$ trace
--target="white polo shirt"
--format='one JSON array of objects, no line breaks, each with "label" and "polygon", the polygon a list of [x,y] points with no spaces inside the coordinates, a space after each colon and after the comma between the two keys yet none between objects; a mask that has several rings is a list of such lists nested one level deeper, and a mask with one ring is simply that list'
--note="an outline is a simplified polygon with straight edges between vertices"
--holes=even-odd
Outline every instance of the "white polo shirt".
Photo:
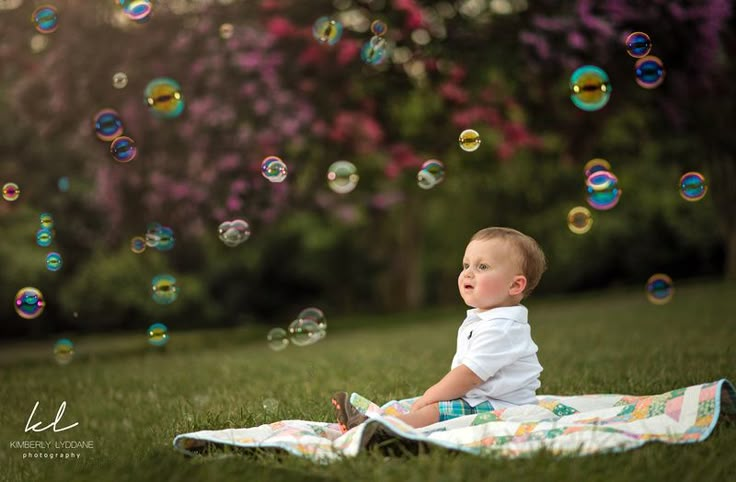
[{"label": "white polo shirt", "polygon": [[539,376],[543,369],[536,356],[538,348],[531,338],[527,308],[521,304],[509,307],[500,307],[481,312],[476,309],[470,309],[458,332],[456,353],[453,358],[451,370],[463,363],[485,382],[466,393],[462,398],[473,407],[488,400],[496,409],[536,402],[536,390],[541,386]]}]

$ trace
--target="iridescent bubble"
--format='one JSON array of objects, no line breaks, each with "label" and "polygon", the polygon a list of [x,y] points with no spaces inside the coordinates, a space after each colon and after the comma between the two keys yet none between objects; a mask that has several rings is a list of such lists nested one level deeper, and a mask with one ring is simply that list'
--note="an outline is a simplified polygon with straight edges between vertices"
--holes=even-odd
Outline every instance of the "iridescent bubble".
[{"label": "iridescent bubble", "polygon": [[342,160],[335,162],[329,166],[327,175],[328,185],[334,192],[342,194],[349,193],[355,189],[359,180],[359,176],[355,165],[347,161]]},{"label": "iridescent bubble", "polygon": [[158,232],[158,241],[155,248],[160,251],[166,251],[170,250],[174,247],[175,243],[175,239],[173,230],[169,227],[162,226]]},{"label": "iridescent bubble", "polygon": [[232,225],[230,221],[225,221],[218,226],[218,236],[221,241],[230,247],[234,247],[240,244],[240,237],[239,233],[236,229],[232,228]]},{"label": "iridescent bubble", "polygon": [[113,75],[112,82],[113,87],[117,89],[122,89],[126,87],[128,83],[128,78],[126,74],[122,72],[118,72]]},{"label": "iridescent bubble", "polygon": [[655,56],[647,56],[638,60],[634,65],[637,85],[647,89],[652,89],[657,87],[663,82],[665,75],[665,70],[661,59]]},{"label": "iridescent bubble", "polygon": [[54,223],[53,216],[49,213],[46,212],[39,215],[40,223],[40,224],[42,228],[51,229],[54,227]]},{"label": "iridescent bubble", "polygon": [[52,243],[53,239],[53,234],[51,230],[44,228],[42,228],[37,231],[36,236],[36,241],[38,246],[43,247],[48,247]]},{"label": "iridescent bubble", "polygon": [[383,36],[387,31],[387,25],[384,21],[377,19],[372,22],[370,26],[371,32],[376,36]]},{"label": "iridescent bubble", "polygon": [[480,134],[476,131],[472,129],[467,129],[462,131],[459,137],[459,144],[462,150],[468,152],[472,152],[478,149],[481,143]]},{"label": "iridescent bubble", "polygon": [[340,39],[343,31],[343,27],[341,23],[328,17],[324,16],[319,18],[314,22],[312,32],[314,37],[318,42],[332,46],[336,44]]},{"label": "iridescent bubble", "polygon": [[366,63],[370,65],[376,65],[381,64],[386,57],[387,51],[387,41],[383,38],[378,36],[374,36],[366,42],[361,49],[361,59]]},{"label": "iridescent bubble", "polygon": [[671,278],[665,274],[658,273],[651,276],[648,280],[646,286],[646,294],[648,299],[651,303],[660,305],[668,303],[671,300],[674,293],[674,286]]},{"label": "iridescent bubble", "polygon": [[317,323],[310,319],[296,319],[289,325],[288,330],[291,343],[297,346],[305,346],[313,344],[320,340],[322,338],[321,331]]},{"label": "iridescent bubble", "polygon": [[267,412],[273,412],[277,410],[279,405],[279,403],[276,399],[270,398],[265,398],[262,403],[263,409]]},{"label": "iridescent bubble", "polygon": [[232,24],[228,23],[223,23],[219,28],[219,33],[221,38],[224,39],[229,39],[232,37],[234,29]]},{"label": "iridescent bubble", "polygon": [[317,324],[320,329],[326,330],[327,326],[326,319],[323,311],[318,308],[314,307],[309,307],[304,309],[298,314],[297,319],[312,320]]},{"label": "iridescent bubble", "polygon": [[679,183],[680,194],[683,199],[693,202],[698,201],[704,198],[708,189],[705,178],[700,172],[688,172],[681,177]]},{"label": "iridescent bubble", "polygon": [[620,199],[622,191],[618,186],[618,180],[615,175],[607,171],[599,171],[594,173],[586,179],[587,200],[588,204],[595,209],[600,210],[607,210],[616,206]]},{"label": "iridescent bubble", "polygon": [[68,338],[63,338],[58,340],[54,345],[53,349],[54,357],[57,363],[61,365],[65,365],[71,362],[73,358],[74,354],[74,346],[72,342]]},{"label": "iridescent bubble", "polygon": [[604,107],[610,99],[612,88],[608,76],[605,71],[596,66],[586,65],[575,70],[571,76],[569,83],[571,93],[570,97],[574,105],[584,111],[595,111]]},{"label": "iridescent bubble", "polygon": [[110,152],[114,160],[123,163],[129,162],[135,158],[137,154],[137,149],[135,145],[135,141],[129,137],[125,136],[120,136],[113,140],[110,146]]},{"label": "iridescent bubble", "polygon": [[45,303],[43,295],[37,288],[31,287],[24,287],[19,290],[15,296],[14,305],[16,313],[21,317],[25,319],[34,319],[41,315],[45,307]]},{"label": "iridescent bubble", "polygon": [[633,32],[627,36],[625,41],[627,52],[631,57],[640,58],[648,55],[651,50],[652,44],[650,37],[646,33],[640,32]]},{"label": "iridescent bubble", "polygon": [[139,24],[149,22],[152,11],[152,3],[148,0],[133,0],[128,2],[124,8],[124,12],[128,18]]},{"label": "iridescent bubble", "polygon": [[64,176],[60,177],[57,183],[58,189],[62,192],[68,192],[70,188],[70,181],[68,177]]},{"label": "iridescent bubble", "polygon": [[279,158],[275,156],[268,156],[261,162],[261,171],[263,176],[271,182],[276,183],[280,183],[287,177],[288,171],[286,164]]},{"label": "iridescent bubble", "polygon": [[44,34],[48,34],[54,32],[58,27],[58,14],[56,8],[50,5],[43,5],[36,8],[31,15],[31,21],[38,32]]},{"label": "iridescent bubble", "polygon": [[169,339],[168,335],[168,331],[167,326],[161,323],[155,323],[150,326],[149,327],[147,332],[148,336],[148,343],[154,346],[160,347],[166,345]]},{"label": "iridescent bubble", "polygon": [[417,182],[419,187],[426,190],[430,189],[443,181],[445,176],[445,170],[444,166],[439,160],[431,160],[425,161],[417,175]]},{"label": "iridescent bubble", "polygon": [[178,289],[176,285],[176,278],[167,274],[156,275],[152,280],[152,297],[155,302],[159,304],[169,304],[174,302],[178,296]]},{"label": "iridescent bubble", "polygon": [[268,347],[275,351],[280,351],[284,349],[288,346],[289,342],[286,330],[279,328],[272,328],[267,335]]},{"label": "iridescent bubble", "polygon": [[96,113],[94,120],[95,133],[98,138],[103,141],[109,142],[122,135],[124,131],[123,123],[118,113],[111,109],[105,109]]},{"label": "iridescent bubble", "polygon": [[185,104],[180,85],[173,79],[163,77],[152,80],[146,87],[144,93],[144,101],[149,108],[149,111],[156,117],[169,119],[177,117],[183,112]]},{"label": "iridescent bubble", "polygon": [[61,269],[63,263],[62,258],[60,254],[55,252],[52,252],[46,255],[46,266],[48,270],[53,272],[57,271]]},{"label": "iridescent bubble", "polygon": [[132,238],[130,244],[132,253],[139,254],[144,252],[146,248],[146,241],[143,237],[137,236]]},{"label": "iridescent bubble", "polygon": [[17,184],[12,182],[7,182],[9,183],[4,184],[2,190],[2,195],[4,200],[11,202],[15,201],[19,198],[20,194],[20,189]]},{"label": "iridescent bubble", "polygon": [[586,207],[578,206],[571,209],[568,214],[567,217],[568,228],[575,234],[583,234],[588,232],[592,228],[593,220],[591,213]]},{"label": "iridescent bubble", "polygon": [[587,162],[584,167],[584,172],[586,179],[591,175],[596,172],[603,171],[610,171],[611,167],[610,163],[606,160],[601,158],[594,158]]}]

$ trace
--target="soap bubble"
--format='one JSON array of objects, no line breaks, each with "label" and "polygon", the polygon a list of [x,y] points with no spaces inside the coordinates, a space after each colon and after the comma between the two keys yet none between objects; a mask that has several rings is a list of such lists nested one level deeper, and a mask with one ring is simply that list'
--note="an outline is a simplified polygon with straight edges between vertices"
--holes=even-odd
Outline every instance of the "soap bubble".
[{"label": "soap bubble", "polygon": [[124,131],[123,123],[118,113],[111,109],[104,109],[97,113],[94,118],[95,135],[102,141],[109,142],[122,135]]},{"label": "soap bubble", "polygon": [[333,163],[329,166],[327,175],[328,185],[335,193],[345,194],[351,192],[356,188],[359,178],[355,165],[347,161],[342,160]]},{"label": "soap bubble", "polygon": [[567,217],[568,228],[575,234],[583,234],[588,232],[591,228],[593,223],[593,219],[590,212],[586,207],[578,206],[571,209],[568,214]]},{"label": "soap bubble", "polygon": [[132,253],[139,254],[144,252],[147,246],[146,241],[143,237],[137,236],[132,238],[130,244]]},{"label": "soap bubble", "polygon": [[289,325],[288,330],[291,343],[297,346],[305,346],[313,344],[322,339],[321,330],[316,322],[310,319],[296,319]]},{"label": "soap bubble", "polygon": [[47,34],[54,32],[58,27],[58,14],[56,8],[50,5],[43,5],[36,8],[31,15],[31,20],[38,33]]},{"label": "soap bubble", "polygon": [[55,252],[52,252],[46,255],[46,266],[49,271],[57,271],[61,269],[63,263],[62,258],[60,254]]},{"label": "soap bubble", "polygon": [[110,146],[110,152],[114,160],[123,163],[129,162],[135,158],[137,154],[137,149],[135,145],[135,141],[129,137],[125,136],[120,136],[113,140]]},{"label": "soap bubble", "polygon": [[261,172],[264,177],[271,182],[276,183],[282,182],[287,176],[288,171],[285,163],[279,158],[275,156],[268,156],[261,162]]},{"label": "soap bubble", "polygon": [[605,71],[596,66],[586,65],[575,70],[571,76],[569,83],[571,92],[570,97],[574,105],[584,111],[595,111],[604,107],[610,99],[612,88],[608,76]]},{"label": "soap bubble", "polygon": [[39,216],[40,224],[42,228],[51,229],[54,227],[54,222],[53,217],[50,213],[44,212],[46,213],[41,213]]},{"label": "soap bubble", "polygon": [[387,41],[383,38],[378,36],[374,36],[366,42],[361,49],[361,59],[366,63],[370,65],[376,65],[381,64],[386,57],[387,49]]},{"label": "soap bubble", "polygon": [[376,36],[380,36],[384,35],[387,31],[387,25],[384,21],[376,19],[372,22],[370,26],[371,32]]},{"label": "soap bubble", "polygon": [[467,152],[472,152],[478,149],[481,143],[481,139],[479,133],[472,129],[467,129],[462,131],[459,137],[459,144],[462,149]]},{"label": "soap bubble", "polygon": [[640,32],[633,32],[627,36],[625,42],[628,54],[633,57],[640,58],[648,55],[651,50],[652,44],[650,37],[646,33]]},{"label": "soap bubble", "polygon": [[635,72],[637,85],[647,89],[652,89],[657,87],[663,82],[665,75],[665,70],[661,59],[655,56],[647,56],[638,60],[635,64]]},{"label": "soap bubble", "polygon": [[607,171],[599,171],[594,173],[586,179],[587,200],[588,204],[595,209],[600,210],[608,210],[616,206],[620,199],[622,191],[618,186],[618,180],[615,175]]},{"label": "soap bubble", "polygon": [[156,249],[160,251],[169,251],[174,247],[175,243],[175,239],[173,230],[170,227],[162,226],[157,231],[158,240],[155,246]]},{"label": "soap bubble", "polygon": [[152,3],[148,0],[130,0],[124,7],[124,12],[127,17],[140,25],[149,21],[152,13]]},{"label": "soap bubble", "polygon": [[168,335],[168,331],[167,326],[161,323],[155,323],[149,326],[147,333],[148,335],[148,343],[154,346],[160,347],[166,345],[169,339]]},{"label": "soap bubble", "polygon": [[128,82],[128,78],[126,74],[122,72],[118,72],[113,75],[112,82],[114,88],[118,89],[122,89],[127,86]]},{"label": "soap bubble", "polygon": [[688,172],[681,177],[679,182],[680,194],[683,199],[693,202],[698,201],[704,198],[708,189],[705,178],[703,175],[698,172]]},{"label": "soap bubble", "polygon": [[185,104],[180,85],[175,80],[164,77],[151,80],[146,87],[144,93],[144,101],[149,108],[149,111],[156,117],[169,119],[177,117],[183,112]]},{"label": "soap bubble", "polygon": [[38,246],[43,247],[48,247],[52,243],[53,239],[53,234],[51,230],[44,228],[42,228],[37,231],[36,236],[36,242]]},{"label": "soap bubble", "polygon": [[41,315],[45,307],[45,303],[43,295],[37,288],[31,287],[23,287],[16,293],[14,301],[14,307],[17,314],[24,319],[34,319]]},{"label": "soap bubble", "polygon": [[237,219],[232,221],[226,221],[220,224],[218,228],[218,235],[221,241],[229,247],[234,247],[248,240],[251,234],[250,224],[245,219]]},{"label": "soap bubble", "polygon": [[298,319],[311,320],[318,324],[320,329],[326,329],[327,327],[326,319],[323,311],[318,308],[314,307],[309,307],[302,310],[297,317]]},{"label": "soap bubble", "polygon": [[343,26],[339,21],[333,20],[325,16],[319,18],[314,22],[312,32],[314,37],[318,42],[332,46],[336,44],[340,39],[343,31]]},{"label": "soap bubble", "polygon": [[584,167],[584,172],[586,179],[594,173],[601,171],[610,171],[611,167],[610,163],[606,160],[601,158],[594,158],[587,162]]},{"label": "soap bubble", "polygon": [[417,182],[419,187],[426,190],[432,188],[444,180],[445,172],[444,166],[440,161],[434,160],[427,160],[421,167],[417,175]]},{"label": "soap bubble", "polygon": [[274,412],[278,409],[279,403],[278,401],[272,398],[265,398],[262,403],[263,409],[267,412]]},{"label": "soap bubble", "polygon": [[12,182],[8,182],[3,185],[2,191],[3,199],[10,202],[16,201],[20,195],[20,189],[17,184]]},{"label": "soap bubble", "polygon": [[272,328],[267,335],[268,347],[275,351],[280,351],[284,349],[288,346],[289,342],[286,330],[282,328]]},{"label": "soap bubble", "polygon": [[58,340],[55,344],[53,348],[54,357],[57,363],[61,365],[65,365],[71,362],[74,354],[74,346],[70,339],[63,338]]},{"label": "soap bubble", "polygon": [[152,280],[152,297],[155,302],[159,304],[169,304],[174,302],[178,296],[178,289],[176,285],[176,278],[167,274],[156,275]]},{"label": "soap bubble", "polygon": [[660,305],[668,303],[671,300],[674,293],[674,289],[672,280],[668,275],[659,273],[651,276],[648,280],[646,286],[646,294],[648,299],[651,303]]}]

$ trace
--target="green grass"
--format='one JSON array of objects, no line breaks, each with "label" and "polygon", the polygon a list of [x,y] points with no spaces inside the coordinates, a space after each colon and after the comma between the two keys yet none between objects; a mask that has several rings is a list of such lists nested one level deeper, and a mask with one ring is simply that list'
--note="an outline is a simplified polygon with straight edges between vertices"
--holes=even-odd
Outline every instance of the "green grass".
[{"label": "green grass", "polygon": [[[736,470],[736,427],[722,422],[704,443],[683,445],[650,444],[626,453],[557,459],[546,453],[526,459],[508,460],[435,452],[415,457],[386,459],[375,452],[327,465],[265,453],[250,457],[229,453],[188,458],[171,448],[174,435],[204,429],[252,426],[287,418],[333,421],[329,395],[336,390],[356,391],[378,402],[417,395],[447,372],[454,350],[456,331],[465,311],[461,305],[449,309],[391,316],[330,319],[329,336],[317,345],[272,353],[265,345],[265,328],[179,332],[173,327],[165,353],[149,350],[137,334],[74,337],[78,355],[70,365],[58,367],[48,353],[53,342],[18,343],[0,348],[0,480],[177,481],[218,480],[369,480],[386,481],[535,480],[728,480]],[[726,377],[736,382],[736,285],[710,281],[678,286],[672,303],[662,306],[649,305],[640,289],[529,300],[532,331],[544,369],[540,394],[622,393],[653,394]],[[96,448],[82,451],[81,460],[21,460],[22,450],[9,448],[10,440],[93,440]],[[69,404],[60,426],[76,421],[81,425],[67,432],[24,435],[25,423],[36,400],[41,402],[35,420],[52,421],[62,400]],[[280,401],[276,412],[264,413],[262,401],[271,397]]]}]

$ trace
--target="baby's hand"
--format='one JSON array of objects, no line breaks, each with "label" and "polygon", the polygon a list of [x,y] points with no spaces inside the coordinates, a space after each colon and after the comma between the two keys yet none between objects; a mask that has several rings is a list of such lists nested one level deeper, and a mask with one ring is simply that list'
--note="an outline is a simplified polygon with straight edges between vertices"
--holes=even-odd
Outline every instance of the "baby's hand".
[{"label": "baby's hand", "polygon": [[410,413],[416,412],[428,404],[423,396],[422,396],[413,403],[410,409]]}]

